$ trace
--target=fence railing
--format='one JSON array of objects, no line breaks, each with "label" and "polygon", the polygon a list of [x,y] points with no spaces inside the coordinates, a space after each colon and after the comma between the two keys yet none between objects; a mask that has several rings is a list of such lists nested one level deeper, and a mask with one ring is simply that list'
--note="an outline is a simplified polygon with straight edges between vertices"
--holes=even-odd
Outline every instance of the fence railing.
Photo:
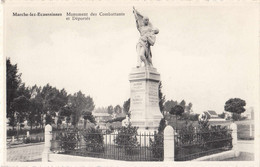
[{"label": "fence railing", "polygon": [[212,129],[208,131],[194,132],[186,132],[176,131],[175,138],[174,136],[175,144],[175,160],[178,161],[183,161],[195,159],[204,156],[229,150],[232,148],[232,136],[231,134],[232,130],[228,129],[216,130]]},{"label": "fence railing", "polygon": [[51,151],[66,154],[82,156],[101,158],[110,159],[130,161],[163,161],[163,145],[155,143],[160,137],[163,141],[163,134],[149,133],[138,134],[134,135],[128,134],[119,134],[117,131],[113,132],[101,131],[97,133],[89,133],[88,131],[75,129],[63,129],[65,130],[52,131]]}]

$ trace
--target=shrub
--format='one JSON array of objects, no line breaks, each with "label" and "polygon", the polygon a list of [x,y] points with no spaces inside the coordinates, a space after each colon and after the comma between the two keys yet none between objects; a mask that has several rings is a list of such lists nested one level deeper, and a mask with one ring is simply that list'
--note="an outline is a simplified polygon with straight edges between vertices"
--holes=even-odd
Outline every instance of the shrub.
[{"label": "shrub", "polygon": [[182,144],[189,143],[189,142],[194,140],[195,136],[195,130],[193,124],[187,121],[186,121],[184,126],[183,126],[181,130],[179,130],[178,137],[178,139]]},{"label": "shrub", "polygon": [[166,126],[166,122],[165,118],[162,118],[160,121],[158,129],[158,132],[161,133],[163,132]]},{"label": "shrub", "polygon": [[78,132],[75,128],[73,131],[73,129],[71,130],[67,130],[62,133],[61,132],[60,140],[62,141],[61,144],[61,148],[65,150],[65,152],[74,150],[76,147],[78,139],[77,131]]},{"label": "shrub", "polygon": [[104,147],[103,134],[101,129],[96,129],[92,127],[88,129],[87,129],[82,132],[83,138],[84,136],[84,140],[86,143],[86,150],[92,152],[102,152],[104,151]]},{"label": "shrub", "polygon": [[[210,132],[211,130],[210,137],[209,141],[221,139],[219,140],[221,141],[210,142],[208,145],[207,143],[208,147],[213,148],[221,148],[228,147],[228,148],[232,147],[232,142],[231,133],[228,133],[228,130],[226,126],[214,125],[215,126],[211,126]],[[230,139],[228,140],[221,140],[222,139]],[[208,142],[208,141],[204,141],[204,142]]]},{"label": "shrub", "polygon": [[[201,146],[205,148],[205,149],[212,148],[231,147],[231,133],[230,134],[226,126],[214,125],[210,125],[208,121],[200,121],[198,122],[199,124],[198,131],[200,134],[201,138],[203,144]],[[219,138],[221,141],[217,141]],[[228,139],[226,140],[222,140],[220,139]],[[203,133],[200,133],[201,131]],[[214,141],[214,142],[211,141],[215,140]],[[230,140],[228,140],[229,138]]]},{"label": "shrub", "polygon": [[149,148],[152,152],[153,157],[159,160],[163,160],[164,148],[163,149],[164,145],[164,141],[163,132],[166,126],[166,122],[165,118],[162,118],[159,125],[158,131],[159,132],[154,134],[154,139],[153,141],[150,137],[150,148]]},{"label": "shrub", "polygon": [[150,137],[150,149],[152,152],[153,157],[159,160],[163,160],[164,150],[164,137],[162,132],[160,133],[155,133],[154,135],[154,139],[153,141]]},{"label": "shrub", "polygon": [[140,145],[139,144],[137,140],[137,132],[138,128],[137,127],[133,127],[130,122],[130,124],[126,127],[122,127],[118,128],[118,134],[115,139],[115,143],[120,147],[124,148],[126,154],[133,154],[135,149],[136,148]]}]

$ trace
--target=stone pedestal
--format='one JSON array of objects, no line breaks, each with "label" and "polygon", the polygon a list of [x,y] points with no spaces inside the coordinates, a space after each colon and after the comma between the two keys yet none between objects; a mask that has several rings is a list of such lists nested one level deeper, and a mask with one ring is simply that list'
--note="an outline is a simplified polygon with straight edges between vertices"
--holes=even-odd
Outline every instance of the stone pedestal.
[{"label": "stone pedestal", "polygon": [[157,130],[159,126],[159,123],[162,117],[163,117],[160,111],[159,106],[159,94],[158,90],[160,78],[160,74],[157,72],[156,68],[150,67],[141,67],[139,68],[133,68],[129,76],[129,78],[131,90],[130,98],[131,98],[130,106],[131,116],[131,120],[130,120],[133,126],[135,126],[139,127],[139,131],[149,131],[151,132]]}]

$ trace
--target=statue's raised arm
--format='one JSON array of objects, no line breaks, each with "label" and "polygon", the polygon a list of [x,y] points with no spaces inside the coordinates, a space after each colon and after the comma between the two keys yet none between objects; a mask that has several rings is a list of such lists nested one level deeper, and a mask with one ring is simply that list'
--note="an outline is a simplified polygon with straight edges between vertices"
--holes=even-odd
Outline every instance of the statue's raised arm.
[{"label": "statue's raised arm", "polygon": [[133,12],[135,17],[137,29],[140,31],[139,28],[143,26],[143,15],[141,15],[133,6]]},{"label": "statue's raised arm", "polygon": [[140,14],[133,6],[133,12],[135,17],[136,23],[137,28],[140,33],[140,37],[136,48],[137,50],[138,58],[137,67],[140,67],[142,62],[144,62],[144,64],[146,67],[148,66],[152,67],[153,66],[152,61],[152,55],[151,51],[150,46],[153,46],[155,43],[156,37],[155,35],[159,33],[159,30],[157,28],[153,28],[152,24],[149,22],[149,18]]}]

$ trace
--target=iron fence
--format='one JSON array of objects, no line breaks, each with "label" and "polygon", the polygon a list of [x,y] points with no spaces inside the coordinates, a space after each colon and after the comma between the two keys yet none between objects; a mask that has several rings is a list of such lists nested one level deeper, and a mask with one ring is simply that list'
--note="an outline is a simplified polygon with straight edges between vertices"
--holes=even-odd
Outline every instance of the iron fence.
[{"label": "iron fence", "polygon": [[158,143],[158,139],[163,140],[163,134],[153,133],[146,133],[133,135],[129,134],[120,134],[116,131],[111,131],[101,130],[97,133],[90,133],[84,130],[74,129],[65,129],[61,130],[57,130],[52,132],[53,138],[52,142],[51,150],[56,153],[66,154],[99,158],[120,160],[129,161],[163,161],[163,145]]},{"label": "iron fence", "polygon": [[[162,161],[164,152],[164,138],[163,133],[158,134],[158,133],[128,134],[127,133],[123,134],[116,131],[105,131],[107,130],[90,131],[75,129],[64,129],[62,130],[57,130],[53,131],[53,137],[51,149],[56,153],[90,157],[119,160],[132,161]],[[174,139],[175,148],[174,153],[175,161],[185,161],[195,159],[200,157],[217,153],[229,150],[232,148],[232,135],[231,137],[232,130],[225,128],[220,129],[216,128],[202,131],[190,131],[190,132],[179,130],[175,130]]]},{"label": "iron fence", "polygon": [[207,131],[192,132],[188,132],[176,131],[176,133],[174,137],[175,139],[175,160],[178,161],[185,161],[195,159],[200,157],[217,153],[224,151],[230,150],[232,147],[232,139],[231,134],[232,130],[228,129],[217,130],[212,129]]}]

